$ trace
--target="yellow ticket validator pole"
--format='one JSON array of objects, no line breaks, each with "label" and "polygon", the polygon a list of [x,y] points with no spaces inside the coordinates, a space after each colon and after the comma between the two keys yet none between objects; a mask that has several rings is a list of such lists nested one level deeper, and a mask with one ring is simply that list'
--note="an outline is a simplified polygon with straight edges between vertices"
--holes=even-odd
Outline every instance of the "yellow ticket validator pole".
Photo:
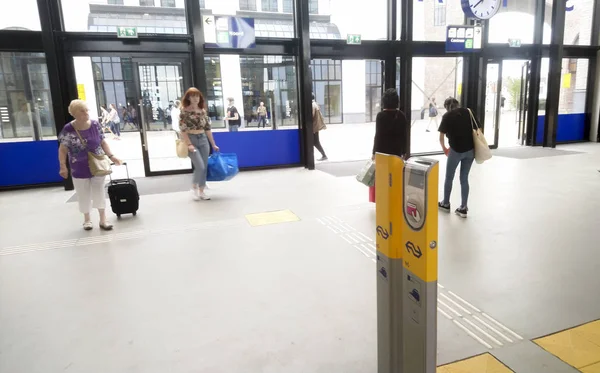
[{"label": "yellow ticket validator pole", "polygon": [[403,323],[402,311],[405,300],[403,290],[403,257],[405,250],[402,235],[404,217],[402,213],[402,196],[404,172],[404,161],[399,157],[393,155],[377,154],[376,161],[375,185],[376,189],[376,201],[377,291],[378,361],[378,373],[400,373],[404,372],[402,329]]},{"label": "yellow ticket validator pole", "polygon": [[404,368],[401,372],[420,373],[435,373],[437,362],[437,286],[438,264],[438,193],[439,165],[437,161],[423,158],[411,158],[405,164],[403,182],[402,210],[403,220],[402,228],[403,264],[403,344]]}]

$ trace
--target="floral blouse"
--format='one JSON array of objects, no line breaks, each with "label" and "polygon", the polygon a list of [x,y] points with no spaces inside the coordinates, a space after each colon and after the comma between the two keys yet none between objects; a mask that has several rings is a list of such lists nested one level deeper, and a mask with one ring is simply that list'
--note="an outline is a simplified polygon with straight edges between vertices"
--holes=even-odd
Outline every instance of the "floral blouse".
[{"label": "floral blouse", "polygon": [[211,121],[207,114],[206,110],[203,109],[201,112],[194,112],[183,110],[181,110],[179,118],[180,125],[180,129],[183,133],[189,130],[198,130],[211,131]]}]

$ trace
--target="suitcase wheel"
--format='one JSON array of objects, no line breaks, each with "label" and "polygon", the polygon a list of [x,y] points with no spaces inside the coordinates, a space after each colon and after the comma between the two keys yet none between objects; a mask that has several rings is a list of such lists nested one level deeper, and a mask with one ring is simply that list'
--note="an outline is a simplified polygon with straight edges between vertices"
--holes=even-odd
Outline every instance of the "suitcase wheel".
[{"label": "suitcase wheel", "polygon": [[121,214],[117,214],[117,218],[120,219],[121,218]]},{"label": "suitcase wheel", "polygon": [[133,212],[133,216],[136,216],[137,214],[137,212]]}]

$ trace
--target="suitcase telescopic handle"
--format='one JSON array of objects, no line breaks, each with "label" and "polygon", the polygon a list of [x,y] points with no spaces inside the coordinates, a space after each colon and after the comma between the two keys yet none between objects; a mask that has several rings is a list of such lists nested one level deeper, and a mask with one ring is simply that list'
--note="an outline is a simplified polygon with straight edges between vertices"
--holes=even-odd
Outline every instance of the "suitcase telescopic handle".
[{"label": "suitcase telescopic handle", "polygon": [[[123,162],[121,165],[126,167],[127,179],[131,178],[129,176],[129,175],[127,162]],[[111,167],[117,165],[114,163],[110,163]],[[112,177],[110,173],[109,176],[111,183],[112,181]]]}]

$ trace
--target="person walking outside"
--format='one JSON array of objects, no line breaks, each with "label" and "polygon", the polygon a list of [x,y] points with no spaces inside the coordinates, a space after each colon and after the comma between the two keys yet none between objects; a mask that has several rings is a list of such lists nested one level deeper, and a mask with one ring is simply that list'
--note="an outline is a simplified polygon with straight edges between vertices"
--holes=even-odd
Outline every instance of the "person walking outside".
[{"label": "person walking outside", "polygon": [[122,164],[121,160],[115,157],[105,139],[101,126],[97,120],[90,120],[87,105],[83,100],[72,100],[67,111],[76,119],[65,125],[58,138],[60,144],[58,155],[60,167],[59,173],[62,178],[68,178],[69,174],[67,164],[69,160],[73,182],[76,192],[80,212],[84,215],[83,230],[93,230],[90,214],[92,208],[97,208],[100,220],[99,227],[103,230],[112,230],[113,226],[107,221],[105,209],[106,204],[105,189],[105,176],[93,176],[89,166],[88,157],[88,151],[98,155],[104,154],[116,165]]},{"label": "person walking outside", "polygon": [[229,132],[238,132],[241,125],[241,119],[238,111],[234,104],[234,99],[232,98],[228,98],[229,105],[227,109],[227,115],[225,119],[228,122]]},{"label": "person walking outside", "polygon": [[211,121],[207,113],[205,99],[201,92],[196,88],[192,87],[187,90],[181,102],[179,121],[179,127],[183,141],[188,145],[188,154],[194,166],[191,192],[194,200],[210,200],[210,197],[205,194],[208,158],[211,144],[214,152],[219,152],[219,148],[216,144],[211,129]]},{"label": "person walking outside", "polygon": [[320,142],[319,132],[327,128],[324,122],[324,119],[319,106],[315,99],[314,93],[312,96],[312,116],[313,126],[314,142],[314,146],[321,154],[321,158],[317,161],[327,161],[328,159],[322,146]]},{"label": "person walking outside", "polygon": [[[443,116],[439,130],[440,135],[439,138],[440,144],[447,157],[446,174],[444,188],[444,199],[439,204],[440,209],[447,212],[451,211],[450,199],[455,173],[460,163],[461,205],[456,209],[455,213],[461,217],[466,219],[468,212],[468,199],[470,190],[469,179],[469,175],[474,159],[473,125],[471,121],[471,116],[469,110],[459,106],[459,102],[453,98],[449,98],[444,101],[444,106],[447,111]],[[450,146],[446,148],[445,137],[447,137]]]},{"label": "person walking outside", "polygon": [[258,128],[261,128],[261,123],[263,128],[267,127],[266,126],[267,114],[267,109],[264,104],[264,102],[260,102],[260,104],[258,108],[257,107],[258,121]]},{"label": "person walking outside", "polygon": [[109,104],[109,110],[110,108],[108,119],[109,127],[114,136],[114,139],[120,140],[120,119],[117,111],[114,104]]},{"label": "person walking outside", "polygon": [[399,97],[396,89],[391,89],[385,90],[382,100],[383,111],[378,113],[376,119],[376,129],[373,147],[373,160],[375,160],[375,153],[381,153],[395,155],[399,157],[404,157],[406,153],[407,135],[408,122],[404,113],[398,109],[399,103]]},{"label": "person walking outside", "polygon": [[437,120],[438,114],[436,100],[433,96],[430,100],[429,105],[429,122],[427,127],[426,132],[430,132],[430,127],[432,123],[434,123],[436,129],[438,126],[438,118]]},{"label": "person walking outside", "polygon": [[181,110],[180,112],[181,102],[180,100],[175,100],[173,108],[171,110],[171,114],[173,119],[172,124],[172,129],[176,132],[178,133],[180,131],[179,126],[179,121]]}]

